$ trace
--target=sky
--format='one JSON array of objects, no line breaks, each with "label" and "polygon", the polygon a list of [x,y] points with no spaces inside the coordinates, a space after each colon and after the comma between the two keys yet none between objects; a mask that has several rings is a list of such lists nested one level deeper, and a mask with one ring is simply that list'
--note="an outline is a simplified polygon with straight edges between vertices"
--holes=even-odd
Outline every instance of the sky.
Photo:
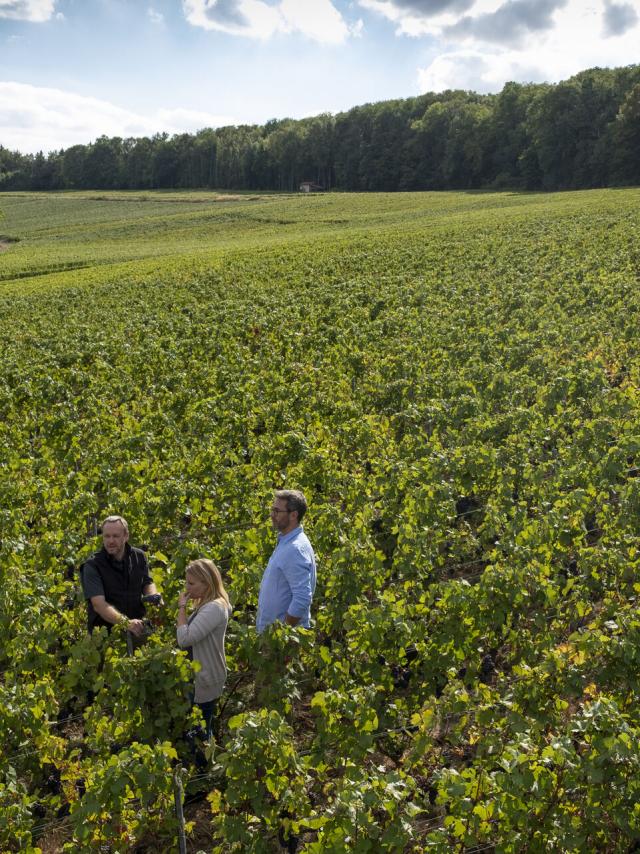
[{"label": "sky", "polygon": [[484,93],[499,92],[507,81],[555,83],[591,66],[617,67],[640,62],[640,0],[125,0],[0,0],[0,146],[25,153],[57,151],[105,136],[133,137],[187,132],[233,124],[262,124],[269,120],[341,112],[361,104],[457,88]]}]

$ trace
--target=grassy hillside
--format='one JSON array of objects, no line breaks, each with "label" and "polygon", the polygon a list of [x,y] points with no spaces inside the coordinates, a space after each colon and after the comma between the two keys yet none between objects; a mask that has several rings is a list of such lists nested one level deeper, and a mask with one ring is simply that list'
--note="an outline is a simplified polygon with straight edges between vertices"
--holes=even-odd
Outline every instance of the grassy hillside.
[{"label": "grassy hillside", "polygon": [[[192,850],[278,851],[278,833],[298,836],[299,851],[627,851],[640,836],[638,541],[640,500],[639,355],[640,190],[555,194],[399,194],[237,197],[225,201],[209,194],[0,195],[0,234],[13,240],[0,255],[0,490],[0,739],[0,840],[3,850],[167,850],[176,845],[171,767],[185,765]],[[189,664],[175,651],[173,624],[185,563],[204,554],[222,567],[236,608],[227,641],[230,676],[218,743],[204,773],[194,768],[182,735],[187,728]],[[96,547],[95,522],[111,511],[128,517],[134,542],[148,544],[153,574],[168,603],[155,634],[133,660],[126,657],[122,635],[87,640],[75,566]],[[267,515],[272,490],[280,485],[303,488],[311,505],[306,528],[320,559],[313,632],[274,629],[258,640],[252,626],[259,581],[274,542]],[[199,788],[211,796],[202,806],[188,801]]]}]

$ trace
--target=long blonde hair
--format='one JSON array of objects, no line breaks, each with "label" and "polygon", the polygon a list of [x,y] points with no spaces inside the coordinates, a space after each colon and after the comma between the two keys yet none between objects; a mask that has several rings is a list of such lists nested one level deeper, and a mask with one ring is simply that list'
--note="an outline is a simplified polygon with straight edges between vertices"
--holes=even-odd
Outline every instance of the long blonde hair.
[{"label": "long blonde hair", "polygon": [[219,569],[213,561],[208,559],[197,559],[189,564],[186,569],[186,573],[189,574],[197,580],[205,584],[207,588],[207,593],[201,598],[195,601],[196,606],[199,607],[208,602],[222,599],[230,610],[230,602],[229,597],[225,589]]}]

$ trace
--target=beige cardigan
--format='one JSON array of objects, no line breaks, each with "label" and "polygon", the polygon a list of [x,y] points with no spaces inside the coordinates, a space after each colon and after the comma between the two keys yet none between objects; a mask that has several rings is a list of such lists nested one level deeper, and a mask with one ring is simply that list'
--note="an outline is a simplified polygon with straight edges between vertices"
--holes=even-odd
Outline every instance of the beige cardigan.
[{"label": "beige cardigan", "polygon": [[177,643],[182,648],[192,647],[193,660],[198,661],[202,667],[195,677],[195,691],[194,702],[200,703],[210,701],[221,696],[225,684],[227,671],[224,647],[225,633],[230,613],[225,601],[221,599],[205,603],[190,615],[188,624],[177,627]]}]

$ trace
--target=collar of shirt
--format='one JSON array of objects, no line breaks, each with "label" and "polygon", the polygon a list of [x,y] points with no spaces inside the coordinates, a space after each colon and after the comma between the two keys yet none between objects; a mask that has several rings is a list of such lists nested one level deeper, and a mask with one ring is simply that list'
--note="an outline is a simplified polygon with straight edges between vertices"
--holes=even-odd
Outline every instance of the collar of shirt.
[{"label": "collar of shirt", "polygon": [[278,545],[288,542],[291,540],[299,533],[303,530],[301,524],[286,534],[278,533]]},{"label": "collar of shirt", "polygon": [[127,559],[128,555],[131,550],[129,543],[125,543],[125,550],[123,555],[122,560],[118,560],[113,556],[107,552],[105,548],[102,549],[106,557],[106,559],[111,566],[118,571],[123,572],[127,563]]}]

